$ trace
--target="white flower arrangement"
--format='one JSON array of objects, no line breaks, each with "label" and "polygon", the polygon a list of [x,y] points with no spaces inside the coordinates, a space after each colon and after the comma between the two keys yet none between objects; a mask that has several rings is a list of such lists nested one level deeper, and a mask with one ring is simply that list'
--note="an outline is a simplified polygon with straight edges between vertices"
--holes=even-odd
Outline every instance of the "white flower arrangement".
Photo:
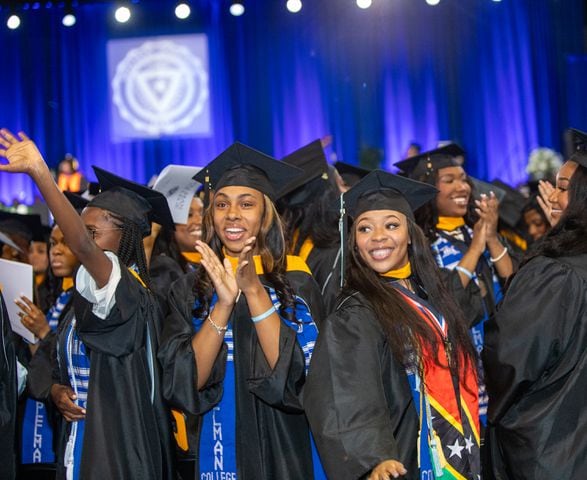
[{"label": "white flower arrangement", "polygon": [[527,166],[526,171],[530,176],[532,180],[540,180],[550,176],[554,175],[563,164],[563,158],[561,154],[549,148],[540,147],[533,150],[530,154]]}]

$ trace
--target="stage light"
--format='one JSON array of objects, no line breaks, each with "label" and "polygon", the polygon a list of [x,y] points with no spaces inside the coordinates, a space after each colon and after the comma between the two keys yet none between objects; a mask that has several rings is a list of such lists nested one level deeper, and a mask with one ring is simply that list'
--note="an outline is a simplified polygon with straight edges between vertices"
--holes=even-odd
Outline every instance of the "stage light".
[{"label": "stage light", "polygon": [[298,13],[302,8],[302,4],[301,0],[288,0],[286,4],[286,7],[290,13]]},{"label": "stage light", "polygon": [[358,7],[362,9],[366,9],[370,7],[372,4],[372,0],[356,0],[356,3]]},{"label": "stage light", "polygon": [[230,13],[234,16],[240,16],[245,13],[245,9],[244,4],[242,0],[233,0],[231,4],[229,9]]},{"label": "stage light", "polygon": [[125,23],[129,20],[131,16],[131,12],[129,8],[125,6],[121,6],[116,9],[115,14],[115,18],[117,22],[121,23]]},{"label": "stage light", "polygon": [[67,27],[71,27],[75,25],[76,21],[76,18],[74,14],[70,12],[71,13],[67,13],[63,16],[62,21],[63,26]]},{"label": "stage light", "polygon": [[19,16],[15,14],[12,14],[8,19],[6,24],[9,29],[13,30],[17,29],[20,25],[21,21]]},{"label": "stage light", "polygon": [[440,2],[440,0],[426,0],[426,3],[429,5],[434,6],[439,4]]},{"label": "stage light", "polygon": [[190,7],[187,3],[183,2],[181,2],[176,6],[175,10],[175,14],[178,19],[185,19],[189,17],[191,13],[191,11]]}]

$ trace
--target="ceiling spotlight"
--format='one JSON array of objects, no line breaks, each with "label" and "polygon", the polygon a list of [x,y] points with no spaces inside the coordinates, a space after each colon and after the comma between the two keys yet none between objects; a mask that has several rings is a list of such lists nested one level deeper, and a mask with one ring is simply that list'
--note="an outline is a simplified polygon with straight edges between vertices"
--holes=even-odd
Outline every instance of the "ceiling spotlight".
[{"label": "ceiling spotlight", "polygon": [[434,6],[439,4],[440,2],[440,0],[426,0],[426,3],[429,5]]},{"label": "ceiling spotlight", "polygon": [[21,22],[20,18],[17,14],[12,14],[8,19],[6,24],[8,28],[12,30],[16,29],[20,26]]},{"label": "ceiling spotlight", "polygon": [[76,21],[76,19],[75,15],[71,12],[67,13],[63,16],[62,21],[63,26],[67,27],[71,27],[75,25]]},{"label": "ceiling spotlight", "polygon": [[185,19],[189,17],[191,12],[190,6],[187,3],[183,2],[179,2],[175,9],[175,14],[178,19]]},{"label": "ceiling spotlight", "polygon": [[302,8],[302,4],[301,0],[288,0],[286,4],[286,7],[290,13],[298,13]]},{"label": "ceiling spotlight", "polygon": [[245,13],[245,9],[244,4],[242,0],[233,0],[231,4],[229,9],[230,13],[234,16],[240,16]]},{"label": "ceiling spotlight", "polygon": [[358,7],[362,9],[366,9],[370,7],[372,4],[372,0],[356,0],[356,3]]},{"label": "ceiling spotlight", "polygon": [[115,18],[117,22],[121,23],[125,23],[129,20],[131,16],[131,12],[129,8],[125,6],[121,6],[116,9],[115,14]]}]

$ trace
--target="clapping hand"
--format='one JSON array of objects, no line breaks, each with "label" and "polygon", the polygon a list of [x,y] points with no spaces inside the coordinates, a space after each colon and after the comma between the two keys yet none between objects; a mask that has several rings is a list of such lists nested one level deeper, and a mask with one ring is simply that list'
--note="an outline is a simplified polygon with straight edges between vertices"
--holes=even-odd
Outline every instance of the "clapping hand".
[{"label": "clapping hand", "polygon": [[202,255],[201,264],[205,269],[209,276],[212,282],[218,298],[218,303],[228,307],[232,307],[236,301],[238,294],[239,288],[229,260],[225,258],[222,264],[218,257],[210,247],[199,239],[196,243],[196,250]]},{"label": "clapping hand", "polygon": [[256,270],[253,255],[253,251],[257,237],[251,237],[245,241],[245,245],[239,257],[238,267],[236,273],[236,279],[239,287],[246,296],[249,292],[258,291],[263,288]]}]

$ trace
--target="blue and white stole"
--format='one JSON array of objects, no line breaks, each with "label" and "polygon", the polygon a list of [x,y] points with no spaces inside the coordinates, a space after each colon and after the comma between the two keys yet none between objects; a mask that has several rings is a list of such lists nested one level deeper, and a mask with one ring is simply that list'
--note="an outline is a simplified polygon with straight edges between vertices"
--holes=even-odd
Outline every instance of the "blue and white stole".
[{"label": "blue and white stole", "polygon": [[[46,403],[29,398],[26,401],[22,429],[21,462],[24,464],[55,463],[55,454],[53,450],[53,431],[45,404]],[[47,313],[46,318],[51,330],[55,331],[58,325],[60,316],[71,298],[73,290],[71,288],[62,292]]]},{"label": "blue and white stole", "polygon": [[[219,403],[203,416],[199,450],[199,470],[201,479],[218,480],[222,479],[231,480],[236,480],[237,476],[236,447],[236,411],[234,363],[234,346],[232,325],[228,323],[224,341],[228,348],[225,378],[223,382],[223,396]],[[318,332],[307,305],[299,296],[295,298],[295,316],[298,323],[289,321],[285,318],[280,316],[281,320],[287,325],[297,331],[297,339],[304,353],[305,359],[306,373],[308,368]],[[272,302],[279,313],[280,302],[274,289],[268,287],[268,292]],[[193,318],[192,323],[196,333],[201,328],[207,317],[208,312],[201,318]],[[313,448],[315,474],[322,471],[316,450]],[[210,311],[218,300],[215,292],[210,303]],[[323,473],[314,478],[327,478]],[[199,305],[196,299],[195,308]]]},{"label": "blue and white stole", "polygon": [[[478,324],[470,328],[470,333],[477,353],[478,373],[479,399],[479,414],[482,425],[486,425],[488,398],[484,381],[483,366],[481,360],[481,353],[483,349],[484,341],[484,325],[490,316],[484,304],[485,311],[484,316]],[[443,236],[439,236],[431,246],[433,255],[440,268],[452,270],[457,266],[463,257],[464,253],[459,249],[447,238]],[[490,254],[486,248],[478,262],[485,262],[490,269],[492,276],[492,283],[493,297],[496,305],[502,300],[503,294],[499,280],[490,261]],[[455,232],[461,236],[454,236],[455,231],[442,231],[448,236],[455,237],[455,241],[464,242],[464,235],[458,230]],[[466,225],[460,228],[465,229],[470,239],[473,235],[472,230]],[[479,286],[478,272],[474,271],[472,280]]]},{"label": "blue and white stole", "polygon": [[[74,403],[82,408],[87,409],[87,398],[90,374],[90,359],[86,347],[77,334],[75,316],[66,330],[65,352],[67,371],[70,384],[77,397]],[[83,440],[85,427],[85,420],[79,420],[70,423],[70,433],[65,452],[64,459],[67,480],[78,480],[80,477],[80,468],[81,464]]]}]

